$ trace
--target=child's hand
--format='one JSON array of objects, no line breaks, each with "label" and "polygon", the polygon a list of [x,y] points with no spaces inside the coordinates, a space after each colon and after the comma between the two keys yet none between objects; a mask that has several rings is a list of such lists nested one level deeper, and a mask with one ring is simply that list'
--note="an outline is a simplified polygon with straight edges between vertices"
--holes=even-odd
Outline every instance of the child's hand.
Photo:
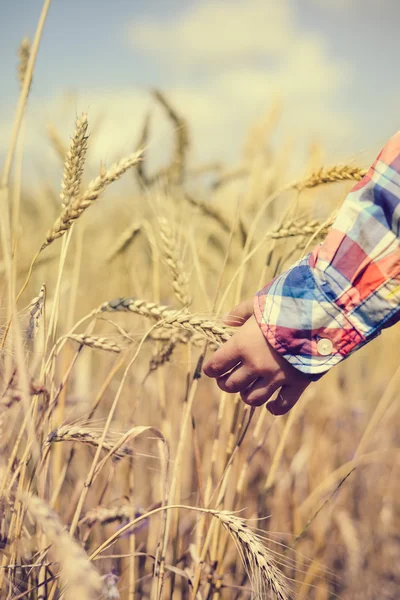
[{"label": "child's hand", "polygon": [[307,377],[291,365],[272,348],[265,338],[253,314],[253,300],[251,299],[240,304],[234,308],[225,320],[226,324],[233,326],[241,325],[233,337],[214,353],[204,366],[205,374],[216,379],[221,390],[231,393],[240,392],[243,401],[248,404],[258,406],[264,404],[273,394],[277,390],[281,388],[278,398],[268,403],[267,408],[273,415],[282,415],[288,412],[296,403],[310,382]]}]

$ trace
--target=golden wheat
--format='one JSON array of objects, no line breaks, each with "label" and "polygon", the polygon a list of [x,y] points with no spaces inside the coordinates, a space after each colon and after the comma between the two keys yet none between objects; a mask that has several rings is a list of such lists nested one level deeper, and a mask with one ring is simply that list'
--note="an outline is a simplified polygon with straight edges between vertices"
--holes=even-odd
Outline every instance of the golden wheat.
[{"label": "golden wheat", "polygon": [[63,526],[55,512],[50,509],[43,500],[35,496],[29,496],[25,498],[25,503],[30,514],[42,530],[51,544],[51,549],[60,565],[60,577],[66,600],[98,600],[103,587],[101,578],[78,543],[74,541]]},{"label": "golden wheat", "polygon": [[71,139],[70,147],[65,158],[64,171],[60,196],[62,203],[62,208],[64,209],[77,198],[80,191],[81,182],[87,150],[87,143],[88,137],[87,133],[88,125],[87,115],[84,113],[76,119],[75,130]]},{"label": "golden wheat", "polygon": [[293,187],[299,191],[316,187],[322,184],[339,182],[348,180],[353,181],[359,181],[367,174],[368,170],[356,166],[348,165],[336,165],[329,167],[323,167],[306,178],[296,183]]},{"label": "golden wheat", "polygon": [[[56,429],[50,433],[44,443],[44,447],[47,448],[52,444],[60,442],[76,442],[98,448],[102,438],[101,431],[97,431],[93,427],[82,425],[64,425]],[[123,446],[115,450],[114,448],[120,437],[110,432],[102,444],[102,449],[108,452],[114,451],[113,453],[116,458],[123,458],[132,454],[131,448]]]},{"label": "golden wheat", "polygon": [[28,63],[31,51],[31,43],[29,38],[25,38],[21,41],[18,52],[19,57],[18,72],[18,76],[21,88],[25,78]]},{"label": "golden wheat", "polygon": [[66,207],[48,232],[46,237],[46,241],[41,245],[41,251],[48,246],[55,240],[61,237],[70,229],[72,225],[83,213],[90,206],[98,199],[109,185],[120,178],[126,171],[134,166],[141,158],[142,152],[139,151],[113,165],[107,170],[103,170],[97,178],[89,183],[88,187],[85,193],[74,200]]}]

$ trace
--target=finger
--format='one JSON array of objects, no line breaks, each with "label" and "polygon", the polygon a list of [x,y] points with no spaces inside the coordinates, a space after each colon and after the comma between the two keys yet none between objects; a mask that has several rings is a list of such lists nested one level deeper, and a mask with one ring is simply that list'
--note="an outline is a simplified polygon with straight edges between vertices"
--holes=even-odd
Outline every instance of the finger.
[{"label": "finger", "polygon": [[305,383],[298,384],[294,386],[283,386],[278,395],[277,398],[269,402],[266,407],[269,412],[274,415],[278,416],[286,414],[297,402],[306,388],[307,388],[310,382],[303,382]]},{"label": "finger", "polygon": [[280,386],[279,382],[273,381],[267,381],[263,378],[260,378],[255,381],[255,383],[245,390],[241,392],[241,396],[243,401],[247,404],[253,406],[259,406],[265,403],[274,393]]},{"label": "finger", "polygon": [[229,314],[224,316],[224,323],[230,326],[240,326],[252,316],[253,312],[253,299],[251,298],[234,307],[229,313]]},{"label": "finger", "polygon": [[234,338],[232,338],[224,344],[223,344],[204,365],[203,370],[206,375],[210,377],[220,377],[229,371],[234,367],[237,366],[241,359],[241,357],[237,348]]},{"label": "finger", "polygon": [[221,390],[230,393],[235,393],[245,389],[249,386],[255,381],[257,377],[254,373],[250,368],[243,365],[239,365],[233,370],[228,373],[217,379],[217,383]]}]

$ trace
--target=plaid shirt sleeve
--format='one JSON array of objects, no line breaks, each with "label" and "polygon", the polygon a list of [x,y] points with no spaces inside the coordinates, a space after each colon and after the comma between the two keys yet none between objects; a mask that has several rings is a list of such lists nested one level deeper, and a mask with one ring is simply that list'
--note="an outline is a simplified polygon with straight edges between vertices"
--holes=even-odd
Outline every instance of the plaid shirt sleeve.
[{"label": "plaid shirt sleeve", "polygon": [[325,241],[256,294],[254,304],[255,317],[268,342],[297,369],[315,379],[378,335],[383,328],[392,325],[400,319],[400,131],[391,138],[365,176],[348,194]]}]

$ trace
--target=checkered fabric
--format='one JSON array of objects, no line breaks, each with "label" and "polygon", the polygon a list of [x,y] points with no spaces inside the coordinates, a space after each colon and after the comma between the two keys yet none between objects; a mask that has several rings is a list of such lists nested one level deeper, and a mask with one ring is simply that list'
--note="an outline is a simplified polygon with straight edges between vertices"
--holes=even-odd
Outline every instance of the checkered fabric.
[{"label": "checkered fabric", "polygon": [[296,368],[315,379],[378,335],[382,329],[400,320],[400,131],[392,137],[362,180],[356,184],[346,198],[331,229],[324,242],[257,293],[254,300],[255,316],[268,342]]}]

